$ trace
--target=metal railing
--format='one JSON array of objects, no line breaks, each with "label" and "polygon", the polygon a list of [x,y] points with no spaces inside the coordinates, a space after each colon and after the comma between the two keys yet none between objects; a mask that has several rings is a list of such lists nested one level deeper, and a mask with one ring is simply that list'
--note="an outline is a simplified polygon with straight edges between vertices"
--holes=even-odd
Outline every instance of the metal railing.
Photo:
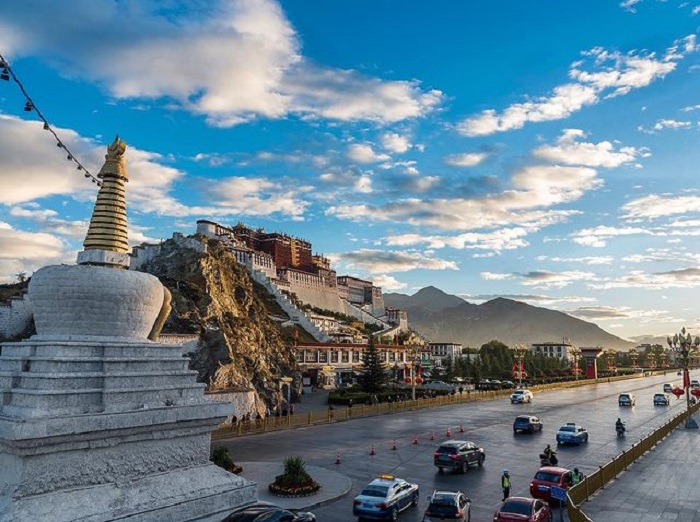
[{"label": "metal railing", "polygon": [[690,412],[686,410],[672,418],[665,424],[618,455],[609,462],[587,477],[578,484],[569,489],[567,493],[567,509],[570,522],[593,522],[582,510],[580,505],[624,471],[632,464],[667,436],[687,419],[689,415],[697,413],[700,408],[700,403],[690,406]]},{"label": "metal railing", "polygon": [[[512,392],[512,389],[481,391],[469,390],[459,394],[439,396],[431,398],[420,398],[388,403],[381,403],[373,405],[358,404],[351,407],[334,405],[333,409],[314,411],[277,417],[270,417],[245,421],[239,421],[234,425],[227,425],[212,432],[212,440],[220,440],[228,438],[310,426],[327,424],[359,418],[406,412],[438,407],[508,397]],[[608,379],[583,379],[576,381],[570,381],[532,386],[528,388],[534,392],[578,387],[606,381]],[[641,373],[627,376],[614,377],[610,380],[619,380],[633,378],[642,378]]]}]

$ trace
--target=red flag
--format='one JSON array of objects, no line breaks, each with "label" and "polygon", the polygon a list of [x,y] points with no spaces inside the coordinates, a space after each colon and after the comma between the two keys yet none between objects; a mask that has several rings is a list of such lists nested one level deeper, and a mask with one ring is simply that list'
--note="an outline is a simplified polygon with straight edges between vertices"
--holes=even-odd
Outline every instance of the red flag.
[{"label": "red flag", "polygon": [[519,367],[521,374],[524,370],[524,362],[521,358],[520,363],[520,369]]},{"label": "red flag", "polygon": [[512,371],[513,375],[517,370],[518,368],[517,362],[515,359],[513,364]]}]

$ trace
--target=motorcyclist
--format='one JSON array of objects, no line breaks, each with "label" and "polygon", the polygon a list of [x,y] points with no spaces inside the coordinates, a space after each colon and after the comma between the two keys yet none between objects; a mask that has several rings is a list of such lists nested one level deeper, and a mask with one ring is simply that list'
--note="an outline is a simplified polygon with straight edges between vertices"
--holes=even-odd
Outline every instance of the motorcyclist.
[{"label": "motorcyclist", "polygon": [[624,433],[626,430],[624,423],[620,418],[618,418],[615,425],[616,431]]},{"label": "motorcyclist", "polygon": [[552,449],[550,445],[548,444],[544,450],[543,452],[544,460],[545,460],[549,461],[550,465],[555,465],[559,462],[556,456],[556,451]]}]

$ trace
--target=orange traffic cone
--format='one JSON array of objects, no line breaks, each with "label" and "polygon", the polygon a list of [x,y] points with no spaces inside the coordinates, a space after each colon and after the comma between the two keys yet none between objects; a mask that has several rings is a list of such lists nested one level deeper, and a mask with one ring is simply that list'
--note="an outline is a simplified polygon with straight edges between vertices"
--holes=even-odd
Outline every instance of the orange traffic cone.
[{"label": "orange traffic cone", "polygon": [[451,434],[451,429],[448,427],[446,431],[446,437],[451,437],[452,433]]},{"label": "orange traffic cone", "polygon": [[430,440],[432,441],[435,440],[435,436],[434,432],[435,431],[431,432]]},{"label": "orange traffic cone", "polygon": [[416,437],[414,437],[412,444],[416,445],[419,444],[418,438]]},{"label": "orange traffic cone", "polygon": [[372,445],[369,453],[370,456],[374,456],[376,454],[375,450],[374,445]]},{"label": "orange traffic cone", "polygon": [[465,432],[464,428],[462,424],[460,424],[459,431],[459,433],[463,433]]},{"label": "orange traffic cone", "polygon": [[394,450],[397,450],[396,441],[397,440],[393,440],[392,448],[390,449]]},{"label": "orange traffic cone", "polygon": [[340,453],[338,450],[335,462],[336,466],[337,465],[341,464],[341,458]]}]

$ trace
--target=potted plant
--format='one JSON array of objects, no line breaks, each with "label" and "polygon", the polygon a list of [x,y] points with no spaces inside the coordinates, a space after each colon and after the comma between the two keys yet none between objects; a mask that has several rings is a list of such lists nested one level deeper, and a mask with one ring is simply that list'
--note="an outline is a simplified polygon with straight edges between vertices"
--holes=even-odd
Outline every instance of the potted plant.
[{"label": "potted plant", "polygon": [[268,486],[269,491],[277,496],[296,497],[307,496],[315,494],[321,487],[306,471],[305,464],[301,457],[288,457],[283,462],[284,468],[282,474],[276,476],[275,481]]},{"label": "potted plant", "polygon": [[244,469],[240,466],[235,464],[232,459],[227,448],[223,447],[219,447],[214,449],[210,457],[211,461],[218,466],[232,473],[237,474],[241,473]]}]

